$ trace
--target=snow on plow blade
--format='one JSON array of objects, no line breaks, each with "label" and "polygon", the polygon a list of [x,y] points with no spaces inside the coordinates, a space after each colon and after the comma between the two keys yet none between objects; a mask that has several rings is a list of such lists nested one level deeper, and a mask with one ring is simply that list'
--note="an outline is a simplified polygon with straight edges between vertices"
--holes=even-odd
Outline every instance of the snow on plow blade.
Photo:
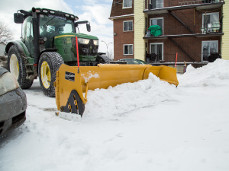
[{"label": "snow on plow blade", "polygon": [[119,84],[130,82],[135,82],[140,80],[147,79],[150,73],[152,73],[161,79],[171,84],[178,86],[178,82],[176,74],[176,69],[170,67],[164,66],[138,65],[129,65],[107,64],[101,64],[97,66],[81,66],[78,73],[78,67],[62,64],[57,72],[56,77],[55,87],[57,109],[62,112],[75,113],[79,114],[82,116],[84,111],[87,100],[87,90],[93,90],[97,88],[107,88],[110,86],[115,86]]}]

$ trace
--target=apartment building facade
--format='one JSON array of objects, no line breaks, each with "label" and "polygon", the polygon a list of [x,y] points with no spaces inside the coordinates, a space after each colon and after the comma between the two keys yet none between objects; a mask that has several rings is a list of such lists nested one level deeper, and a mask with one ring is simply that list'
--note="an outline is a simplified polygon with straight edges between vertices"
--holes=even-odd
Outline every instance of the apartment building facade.
[{"label": "apartment building facade", "polygon": [[[114,23],[114,55],[115,59],[126,58],[136,58],[152,62],[175,62],[176,58],[176,53],[178,62],[193,62],[202,63],[207,62],[212,54],[216,56],[221,54],[222,35],[224,35],[222,27],[223,19],[223,5],[226,3],[222,0],[134,0],[113,0],[113,1],[110,19],[112,19]],[[159,25],[162,31],[162,35],[158,36],[154,36],[149,33],[148,28],[152,25]]]}]

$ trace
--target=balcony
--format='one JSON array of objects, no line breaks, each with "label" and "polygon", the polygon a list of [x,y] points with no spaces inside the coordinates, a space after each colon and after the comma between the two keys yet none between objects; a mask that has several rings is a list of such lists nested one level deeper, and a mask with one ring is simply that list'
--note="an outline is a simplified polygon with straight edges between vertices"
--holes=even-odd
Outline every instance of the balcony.
[{"label": "balcony", "polygon": [[216,9],[222,7],[225,2],[224,0],[172,0],[169,2],[169,6],[165,7],[161,7],[161,5],[157,6],[157,5],[148,4],[148,5],[146,4],[147,7],[146,8],[143,12],[147,14],[162,14],[167,13],[171,11],[178,10],[191,9],[195,9],[199,11],[202,10]]},{"label": "balcony", "polygon": [[192,26],[190,29],[194,31],[195,32],[191,33],[182,26],[177,27],[169,27],[169,29],[165,28],[167,30],[162,30],[162,35],[156,37],[150,34],[150,33],[147,28],[145,34],[146,35],[142,38],[147,39],[153,40],[162,39],[173,38],[190,37],[213,37],[221,36],[225,33],[222,32],[222,24],[218,22],[214,22],[216,23],[211,23],[203,25],[201,28]]}]

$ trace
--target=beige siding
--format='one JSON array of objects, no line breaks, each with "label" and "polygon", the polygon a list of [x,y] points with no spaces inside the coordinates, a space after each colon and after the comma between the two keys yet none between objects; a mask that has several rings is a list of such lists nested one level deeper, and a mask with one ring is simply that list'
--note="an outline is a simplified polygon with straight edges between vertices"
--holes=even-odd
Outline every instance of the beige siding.
[{"label": "beige siding", "polygon": [[145,60],[145,43],[143,37],[144,37],[145,17],[143,12],[144,8],[144,0],[136,0],[138,1],[134,1],[134,22],[135,20],[134,25],[134,58],[137,59]]},{"label": "beige siding", "polygon": [[224,35],[222,37],[222,58],[225,59],[229,60],[229,1],[226,1],[223,7],[223,29]]}]

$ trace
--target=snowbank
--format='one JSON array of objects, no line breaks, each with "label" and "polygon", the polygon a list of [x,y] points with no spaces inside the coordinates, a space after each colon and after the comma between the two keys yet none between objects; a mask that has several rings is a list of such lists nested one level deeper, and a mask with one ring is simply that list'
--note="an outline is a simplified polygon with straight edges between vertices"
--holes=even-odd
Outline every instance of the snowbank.
[{"label": "snowbank", "polygon": [[193,68],[190,64],[187,68],[187,69],[186,73],[179,77],[179,82],[180,82],[179,86],[189,87],[206,86],[218,86],[222,84],[225,84],[224,81],[229,79],[229,62],[228,60],[218,59],[216,61],[200,68],[197,69]]},{"label": "snowbank", "polygon": [[148,107],[156,105],[161,102],[171,100],[173,99],[172,94],[176,91],[176,87],[166,82],[160,80],[159,78],[152,74],[150,74],[148,79],[139,81],[135,83],[127,83],[119,85],[115,87],[110,87],[107,89],[97,89],[93,91],[88,91],[88,101],[86,105],[86,109],[84,115],[85,117],[100,118],[113,118],[125,115],[125,113],[136,110],[140,108]]},{"label": "snowbank", "polygon": [[67,120],[55,116],[55,99],[44,96],[37,80],[33,84],[32,88],[25,91],[28,99],[27,120],[23,125],[4,138],[0,142],[0,171],[39,171],[43,170],[52,171],[74,170],[81,171],[137,171],[141,170],[146,171],[172,171],[225,171],[229,170],[229,112],[228,104],[229,98],[229,81],[228,72],[229,66],[228,61],[218,60],[217,61],[199,69],[188,67],[188,71],[183,75],[179,75],[180,85],[177,87],[161,81],[153,75],[150,75],[149,79],[140,81],[135,83],[128,83],[106,89],[99,89],[88,92],[88,102],[86,105],[86,110],[82,119],[74,120]]}]

